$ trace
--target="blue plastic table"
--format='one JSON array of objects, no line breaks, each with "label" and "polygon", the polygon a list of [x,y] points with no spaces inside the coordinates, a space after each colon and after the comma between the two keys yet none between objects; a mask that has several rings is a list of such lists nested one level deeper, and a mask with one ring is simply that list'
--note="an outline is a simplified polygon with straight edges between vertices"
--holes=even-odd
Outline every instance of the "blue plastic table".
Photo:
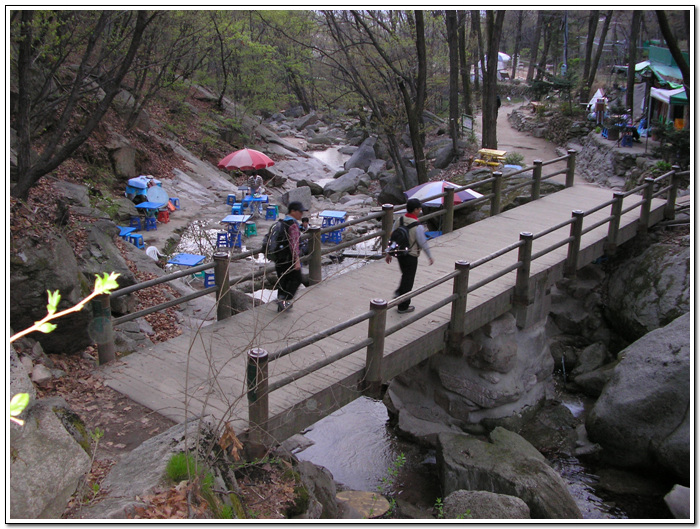
[{"label": "blue plastic table", "polygon": [[201,264],[205,260],[206,256],[194,254],[181,253],[173,256],[167,263],[171,264],[192,267]]},{"label": "blue plastic table", "polygon": [[128,235],[136,231],[136,227],[126,227],[118,226],[118,227],[120,231],[119,235],[122,239],[127,240]]},{"label": "blue plastic table", "polygon": [[135,206],[137,209],[141,209],[145,210],[147,215],[154,209],[156,213],[160,208],[165,206],[165,203],[158,203],[147,201],[148,202],[143,202]]},{"label": "blue plastic table", "polygon": [[220,221],[224,223],[238,224],[247,222],[251,217],[251,215],[229,215],[227,216]]},{"label": "blue plastic table", "polygon": [[[322,228],[337,225],[346,221],[347,212],[343,211],[325,210],[318,215],[323,219],[322,224]],[[321,234],[321,241],[324,242],[330,241],[331,242],[337,243],[341,242],[341,232],[345,229],[341,229],[326,233]]]}]

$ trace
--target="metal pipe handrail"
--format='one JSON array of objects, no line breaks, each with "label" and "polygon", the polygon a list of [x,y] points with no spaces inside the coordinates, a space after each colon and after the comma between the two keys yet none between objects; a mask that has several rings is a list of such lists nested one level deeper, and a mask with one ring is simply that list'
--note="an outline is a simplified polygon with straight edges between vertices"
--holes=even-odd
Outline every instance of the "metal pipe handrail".
[{"label": "metal pipe handrail", "polygon": [[392,308],[396,306],[406,299],[417,296],[450,280],[459,275],[459,271],[453,271],[438,279],[415,290],[397,297],[389,301],[386,308]]},{"label": "metal pipe handrail", "polygon": [[616,217],[614,215],[610,215],[606,217],[582,230],[582,235],[586,234],[603,225],[607,223],[608,223]]},{"label": "metal pipe handrail", "polygon": [[355,325],[369,319],[374,315],[374,311],[368,311],[332,327],[316,333],[296,343],[269,354],[269,361],[273,361],[314,343]]},{"label": "metal pipe handrail", "polygon": [[543,249],[538,252],[533,253],[531,256],[531,260],[533,261],[571,242],[575,239],[572,235]]},{"label": "metal pipe handrail", "polygon": [[268,389],[268,394],[318,370],[346,357],[372,344],[374,342],[370,337],[365,339],[317,362],[283,378],[269,384]]},{"label": "metal pipe handrail", "polygon": [[524,245],[524,241],[519,240],[489,255],[475,261],[470,264],[470,269],[473,269],[501,256],[509,252],[519,248]]},{"label": "metal pipe handrail", "polygon": [[391,327],[385,330],[385,336],[390,336],[403,328],[433,313],[437,310],[457,299],[457,294],[453,294],[414,314]]},{"label": "metal pipe handrail", "polygon": [[216,292],[217,288],[216,286],[212,286],[205,289],[159,304],[137,312],[132,313],[113,319],[112,324],[116,325],[130,321],[159,311],[163,309],[178,305],[185,302],[198,298],[213,292]]},{"label": "metal pipe handrail", "polygon": [[571,218],[558,224],[546,229],[539,232],[533,235],[533,240],[536,240],[551,233],[567,226],[573,223],[575,219]]},{"label": "metal pipe handrail", "polygon": [[517,261],[517,262],[483,279],[482,280],[470,285],[468,288],[468,294],[503,276],[521,267],[523,263],[521,261]]}]

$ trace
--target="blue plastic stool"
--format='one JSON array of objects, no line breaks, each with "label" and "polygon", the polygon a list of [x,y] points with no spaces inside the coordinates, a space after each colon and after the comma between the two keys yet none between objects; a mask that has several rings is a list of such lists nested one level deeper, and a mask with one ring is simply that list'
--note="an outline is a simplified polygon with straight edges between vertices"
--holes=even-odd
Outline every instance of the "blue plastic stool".
[{"label": "blue plastic stool", "polygon": [[128,241],[135,245],[137,248],[142,249],[144,248],[144,244],[143,237],[141,234],[137,234],[133,233],[128,235]]},{"label": "blue plastic stool", "polygon": [[204,287],[207,288],[213,286],[215,286],[215,276],[214,272],[210,271],[205,271],[204,274]]},{"label": "blue plastic stool", "polygon": [[608,130],[607,128],[603,128],[601,134],[602,137],[606,139],[608,138]]},{"label": "blue plastic stool", "polygon": [[633,145],[633,138],[631,134],[626,134],[621,137],[620,144],[620,146],[625,147],[632,147]]},{"label": "blue plastic stool", "polygon": [[175,197],[169,197],[169,199],[173,206],[178,210],[180,210],[180,203],[179,198]]},{"label": "blue plastic stool", "polygon": [[234,249],[237,248],[242,249],[242,239],[241,232],[239,231],[234,235],[232,237],[232,245],[231,245]]},{"label": "blue plastic stool", "polygon": [[225,247],[226,248],[230,247],[230,241],[229,234],[225,232],[218,232],[217,235],[216,247],[219,248]]},{"label": "blue plastic stool", "polygon": [[226,204],[229,205],[234,205],[236,201],[236,194],[229,194],[227,195]]},{"label": "blue plastic stool", "polygon": [[142,228],[141,222],[141,218],[137,216],[133,216],[130,218],[130,222],[129,227],[134,227],[138,230],[141,230]]},{"label": "blue plastic stool", "polygon": [[233,215],[242,215],[243,213],[243,208],[242,204],[235,204],[232,206],[231,213]]},{"label": "blue plastic stool", "polygon": [[248,237],[255,235],[257,235],[257,230],[256,223],[252,222],[247,222],[245,225],[245,236]]},{"label": "blue plastic stool", "polygon": [[278,215],[278,213],[277,206],[273,205],[268,205],[266,209],[266,220],[276,220]]},{"label": "blue plastic stool", "polygon": [[146,231],[157,230],[157,226],[156,219],[155,217],[146,217],[145,220],[145,229]]}]

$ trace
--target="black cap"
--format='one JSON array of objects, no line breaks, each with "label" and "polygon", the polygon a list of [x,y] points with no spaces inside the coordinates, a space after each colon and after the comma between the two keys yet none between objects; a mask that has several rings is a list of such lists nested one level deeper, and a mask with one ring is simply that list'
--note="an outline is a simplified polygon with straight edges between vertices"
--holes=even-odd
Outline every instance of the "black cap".
[{"label": "black cap", "polygon": [[417,209],[423,208],[420,200],[413,198],[412,198],[407,201],[406,209],[409,214]]},{"label": "black cap", "polygon": [[298,201],[294,201],[288,204],[288,212],[290,213],[293,211],[308,211],[308,209],[304,207],[302,203]]}]

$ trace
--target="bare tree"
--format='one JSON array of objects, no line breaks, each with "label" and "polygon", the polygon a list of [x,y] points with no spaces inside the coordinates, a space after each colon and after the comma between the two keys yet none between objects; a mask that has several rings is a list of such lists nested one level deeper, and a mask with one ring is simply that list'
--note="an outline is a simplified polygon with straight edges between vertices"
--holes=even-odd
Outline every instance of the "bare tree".
[{"label": "bare tree", "polygon": [[[690,69],[678,45],[677,40],[670,28],[665,11],[659,10],[656,13],[660,29],[669,48],[671,55],[681,71],[684,85],[689,102],[690,100],[690,88],[691,84]],[[684,22],[686,27],[689,27],[689,12],[684,12]]]},{"label": "bare tree", "polygon": [[633,109],[634,104],[635,67],[637,60],[637,44],[641,22],[641,11],[635,10],[632,17],[631,30],[628,45],[628,64],[627,79],[626,102],[627,109]]},{"label": "bare tree", "polygon": [[591,67],[591,63],[593,48],[595,41],[599,16],[599,11],[595,10],[590,12],[588,20],[588,31],[586,43],[583,72],[582,77],[582,83],[579,95],[579,99],[581,103],[587,103],[590,90],[590,86],[587,84]]},{"label": "bare tree", "polygon": [[459,103],[458,99],[459,83],[458,49],[457,12],[454,10],[447,10],[445,13],[447,39],[449,50],[449,126],[450,136],[452,140],[453,155],[457,155],[458,149],[457,142],[458,144],[459,129],[458,125],[459,115]]},{"label": "bare tree", "polygon": [[520,10],[518,13],[517,25],[514,50],[512,60],[512,68],[511,79],[516,79],[516,73],[519,60],[519,56],[521,44],[522,34],[522,26],[524,14],[524,11]]},{"label": "bare tree", "polygon": [[586,84],[588,91],[584,99],[586,102],[591,96],[591,92],[604,46],[608,31],[613,15],[613,10],[606,12],[605,19],[601,32],[600,40],[591,66]]},{"label": "bare tree", "polygon": [[541,38],[541,34],[543,21],[543,12],[539,11],[538,13],[536,25],[534,41],[532,44],[530,51],[530,61],[526,81],[531,82],[534,77],[535,68],[537,61],[539,47],[539,43]]},{"label": "bare tree", "polygon": [[487,67],[484,79],[482,121],[482,147],[496,149],[497,145],[497,83],[499,47],[505,11],[495,11],[487,10],[486,15],[487,41]]},{"label": "bare tree", "polygon": [[[11,189],[12,196],[26,201],[30,189],[42,177],[55,169],[78,149],[89,137],[109,108],[110,104],[121,88],[121,84],[136,56],[144,31],[153,18],[147,11],[126,12],[118,11],[80,12],[73,14],[61,13],[62,20],[40,20],[46,14],[25,10],[20,14],[17,57],[13,64],[17,78],[18,105],[12,117],[17,130],[17,183]],[[75,68],[62,68],[77,56],[79,61]],[[35,150],[41,153],[32,160],[32,147],[36,139]],[[54,82],[61,67],[62,83]],[[80,26],[89,22],[93,24],[88,27]],[[44,87],[36,90],[37,85],[42,83]],[[48,120],[50,109],[54,115]],[[61,35],[56,34],[56,26]]]}]

